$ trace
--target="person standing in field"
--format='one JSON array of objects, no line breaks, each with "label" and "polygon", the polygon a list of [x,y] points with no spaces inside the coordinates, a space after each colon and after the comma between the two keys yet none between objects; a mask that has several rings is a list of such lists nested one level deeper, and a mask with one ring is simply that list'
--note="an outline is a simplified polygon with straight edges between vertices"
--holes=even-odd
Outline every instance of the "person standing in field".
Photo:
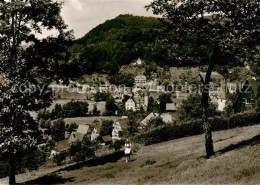
[{"label": "person standing in field", "polygon": [[125,150],[126,162],[129,162],[130,161],[131,147],[131,142],[127,139],[125,143]]}]

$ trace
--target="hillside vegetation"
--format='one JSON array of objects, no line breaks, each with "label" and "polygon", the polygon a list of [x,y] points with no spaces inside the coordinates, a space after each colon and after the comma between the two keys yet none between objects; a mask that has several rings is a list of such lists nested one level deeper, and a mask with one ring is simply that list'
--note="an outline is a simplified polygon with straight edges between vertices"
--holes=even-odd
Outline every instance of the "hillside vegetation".
[{"label": "hillside vegetation", "polygon": [[[169,32],[163,29],[163,25],[157,18],[149,17],[141,17],[130,15],[120,15],[114,19],[109,20],[104,23],[99,25],[88,33],[83,37],[74,41],[74,43],[70,48],[73,63],[77,66],[81,74],[91,74],[94,72],[101,73],[114,74],[119,70],[121,66],[128,64],[141,57],[147,63],[155,62],[158,66],[186,66],[207,64],[212,46],[209,43],[203,35],[195,36],[193,40],[187,40],[179,50],[172,48],[166,47],[163,41],[172,40],[176,37],[173,32]],[[181,54],[197,56],[195,61],[191,59],[186,61],[178,61],[177,56]]]},{"label": "hillside vegetation", "polygon": [[[209,159],[204,158],[205,153],[204,144],[204,135],[200,135],[182,138],[149,146],[134,145],[134,153],[131,157],[131,162],[126,163],[124,158],[119,157],[115,158],[109,157],[106,162],[102,161],[95,163],[91,163],[91,161],[76,165],[72,165],[69,167],[62,167],[50,169],[41,169],[40,171],[23,174],[17,176],[18,182],[28,184],[60,184],[64,183],[69,184],[143,184],[147,183],[156,184],[240,184],[256,184],[260,182],[259,151],[259,144],[260,125],[239,128],[223,131],[213,132],[214,144],[216,155]],[[0,179],[0,183],[7,183],[8,178]]]}]

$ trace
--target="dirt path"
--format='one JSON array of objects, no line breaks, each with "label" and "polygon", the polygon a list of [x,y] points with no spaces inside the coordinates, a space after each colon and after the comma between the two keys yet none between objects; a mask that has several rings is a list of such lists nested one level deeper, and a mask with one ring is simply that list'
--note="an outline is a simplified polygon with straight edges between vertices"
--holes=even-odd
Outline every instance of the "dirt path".
[{"label": "dirt path", "polygon": [[[139,184],[150,183],[154,184],[193,183],[215,184],[224,183],[243,183],[256,184],[260,182],[260,160],[259,156],[260,150],[260,125],[256,125],[248,127],[239,128],[223,131],[213,132],[214,147],[216,152],[215,156],[209,159],[205,159],[204,139],[204,135],[200,135],[183,138],[139,148],[138,152],[131,156],[131,162],[127,163],[121,158],[115,162],[106,163],[102,165],[86,166],[58,171],[53,168],[39,173],[35,172],[17,176],[17,182],[27,182],[28,180],[37,179],[31,183],[49,184],[54,183],[63,184],[61,183],[72,184]],[[6,179],[0,179],[0,182],[7,183]]]}]

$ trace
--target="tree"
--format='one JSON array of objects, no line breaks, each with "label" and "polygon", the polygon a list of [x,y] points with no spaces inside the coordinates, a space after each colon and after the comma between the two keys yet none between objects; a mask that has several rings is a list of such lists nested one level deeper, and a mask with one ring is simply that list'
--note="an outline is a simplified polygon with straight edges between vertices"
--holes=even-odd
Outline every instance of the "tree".
[{"label": "tree", "polygon": [[[202,116],[203,112],[201,105],[201,95],[197,94],[193,94],[189,96],[188,99],[184,100],[183,100],[182,104],[178,109],[178,115],[179,119],[183,121],[187,121],[193,119],[201,119],[201,114]],[[219,113],[217,110],[217,106],[214,104],[209,102],[208,113],[209,111],[208,116],[211,117],[219,115]]]},{"label": "tree", "polygon": [[95,103],[93,110],[92,111],[92,115],[95,116],[99,116],[100,115],[100,111],[97,109],[97,105]]},{"label": "tree", "polygon": [[[210,57],[209,64],[205,79],[202,80],[204,86],[202,96],[202,104],[203,112],[202,116],[203,120],[203,126],[205,134],[205,144],[207,157],[214,155],[212,136],[210,126],[208,122],[208,106],[210,78],[215,65],[224,65],[222,64],[232,65],[246,61],[258,62],[259,60],[257,45],[260,43],[260,32],[259,25],[260,17],[259,13],[260,3],[258,0],[211,0],[207,1],[197,0],[153,0],[146,8],[151,8],[154,14],[159,15],[159,14],[164,18],[163,21],[168,29],[172,30],[174,36],[164,43],[177,51],[186,47],[186,51],[182,52],[176,52],[171,55],[177,59],[185,61],[198,61],[202,60],[201,56],[196,56],[192,51],[201,46],[205,45],[204,43],[210,43],[212,50]],[[194,39],[194,37],[199,38],[197,43],[186,42]],[[188,43],[186,46],[182,43]]]},{"label": "tree", "polygon": [[129,136],[133,136],[134,134],[138,132],[138,126],[139,126],[137,122],[137,118],[138,119],[134,113],[129,113],[131,114],[128,114],[129,121],[127,123],[126,131]]},{"label": "tree", "polygon": [[62,118],[62,106],[60,104],[56,104],[54,108],[51,112],[51,115],[52,119]]},{"label": "tree", "polygon": [[59,153],[55,155],[54,154],[53,161],[53,162],[57,164],[59,167],[62,163],[62,160],[63,162],[66,158],[68,154],[66,151],[64,152]]},{"label": "tree", "polygon": [[118,151],[124,146],[125,142],[124,140],[116,140],[116,141],[110,144],[109,147],[111,149],[113,149],[117,152]]},{"label": "tree", "polygon": [[87,102],[73,101],[73,100],[69,102],[62,107],[62,116],[63,118],[78,117],[82,117],[86,116],[87,112],[88,112],[88,108],[89,104]]},{"label": "tree", "polygon": [[[1,102],[0,109],[0,149],[1,153],[8,156],[10,169],[9,176],[9,183],[15,184],[15,167],[14,163],[20,161],[15,161],[17,155],[22,155],[25,150],[30,148],[37,143],[38,131],[36,124],[29,114],[31,110],[37,111],[50,105],[52,92],[47,86],[53,79],[58,79],[63,78],[66,83],[68,80],[67,76],[70,72],[67,61],[69,56],[66,48],[73,38],[70,31],[66,32],[64,31],[67,27],[61,17],[60,12],[62,6],[61,2],[49,0],[1,0],[0,5],[0,97]],[[43,29],[56,31],[57,36],[52,36],[40,38],[37,36],[41,34]]]},{"label": "tree", "polygon": [[66,129],[69,133],[73,133],[72,132],[77,130],[78,126],[77,124],[73,122],[74,123],[68,124],[66,126],[67,129]]},{"label": "tree", "polygon": [[105,120],[102,122],[102,126],[100,130],[100,134],[101,138],[103,136],[109,135],[112,136],[113,124],[113,120]]},{"label": "tree", "polygon": [[149,121],[145,128],[145,130],[149,130],[160,126],[164,125],[163,119],[160,117],[156,117],[154,118],[153,118],[150,120]]},{"label": "tree", "polygon": [[45,120],[47,120],[51,118],[51,114],[49,110],[43,110],[39,111],[39,113],[37,115],[37,119],[38,121],[42,119]]},{"label": "tree", "polygon": [[171,94],[163,94],[159,96],[160,108],[159,112],[160,111],[161,112],[165,112],[166,110],[166,105],[167,103],[171,103],[172,102],[171,98]]},{"label": "tree", "polygon": [[51,135],[53,139],[57,142],[58,141],[64,140],[65,138],[65,124],[63,120],[64,119],[58,119],[58,120],[54,122],[53,126],[51,128]]},{"label": "tree", "polygon": [[106,115],[112,115],[110,116],[115,115],[115,111],[117,110],[117,105],[115,103],[115,99],[113,97],[109,97],[106,102],[105,109],[106,107]]},{"label": "tree", "polygon": [[98,91],[95,95],[94,100],[97,102],[103,101],[107,101],[108,97],[109,99],[110,94],[105,92],[102,92]]},{"label": "tree", "polygon": [[71,145],[69,152],[70,157],[73,157],[74,161],[77,162],[84,161],[87,157],[89,158],[95,156],[95,154],[93,148],[91,148],[91,142],[87,139],[89,138],[85,137],[84,138],[82,142],[78,141],[75,143]]}]

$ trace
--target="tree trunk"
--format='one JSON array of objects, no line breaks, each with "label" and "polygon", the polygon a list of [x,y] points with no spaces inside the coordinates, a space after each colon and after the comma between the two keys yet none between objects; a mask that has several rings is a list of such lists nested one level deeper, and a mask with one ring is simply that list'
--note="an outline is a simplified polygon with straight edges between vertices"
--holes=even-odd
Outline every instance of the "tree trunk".
[{"label": "tree trunk", "polygon": [[[205,135],[205,144],[206,152],[206,156],[209,157],[215,154],[214,151],[212,136],[210,124],[209,123],[207,117],[204,117],[205,116],[207,116],[207,113],[205,112],[203,116],[203,128]],[[207,111],[208,110],[203,110],[206,111]]]},{"label": "tree trunk", "polygon": [[204,86],[202,96],[202,105],[203,113],[202,117],[203,121],[203,128],[205,135],[205,141],[206,153],[207,157],[214,155],[214,151],[213,144],[212,135],[210,125],[208,121],[208,103],[209,99],[210,81],[211,74],[212,72],[214,67],[218,62],[220,54],[220,50],[219,43],[217,42],[214,43],[214,48],[213,52],[208,69],[206,75],[204,82]]},{"label": "tree trunk", "polygon": [[16,184],[15,175],[15,170],[16,172],[15,165],[15,159],[13,155],[11,155],[9,159],[9,184]]}]

